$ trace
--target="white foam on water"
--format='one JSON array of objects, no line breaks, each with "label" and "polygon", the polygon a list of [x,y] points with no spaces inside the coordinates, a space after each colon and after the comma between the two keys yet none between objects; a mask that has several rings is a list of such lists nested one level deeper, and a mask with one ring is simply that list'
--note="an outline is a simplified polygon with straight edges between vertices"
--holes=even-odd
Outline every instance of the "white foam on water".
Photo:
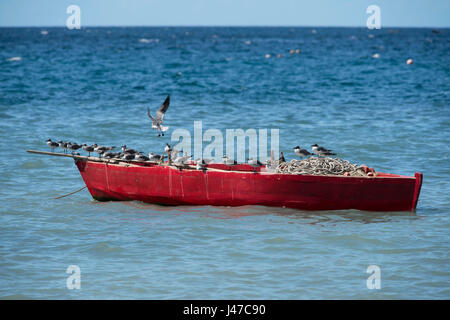
[{"label": "white foam on water", "polygon": [[159,39],[150,39],[143,38],[139,39],[139,42],[142,43],[151,43],[153,42],[158,43],[159,41]]}]

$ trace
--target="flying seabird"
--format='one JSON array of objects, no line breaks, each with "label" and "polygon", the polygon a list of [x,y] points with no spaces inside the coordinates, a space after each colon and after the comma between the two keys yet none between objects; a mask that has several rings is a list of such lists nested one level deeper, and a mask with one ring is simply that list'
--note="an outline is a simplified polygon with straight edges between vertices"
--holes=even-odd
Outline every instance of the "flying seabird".
[{"label": "flying seabird", "polygon": [[51,148],[52,152],[54,152],[54,149],[57,147],[59,147],[59,143],[51,141],[51,139],[48,139],[46,142],[49,147]]},{"label": "flying seabird", "polygon": [[167,96],[167,97],[163,103],[159,108],[156,113],[156,120],[151,114],[149,108],[147,108],[147,113],[152,122],[152,128],[158,130],[159,130],[158,136],[162,135],[163,136],[164,136],[164,132],[168,130],[170,128],[168,127],[162,126],[163,120],[163,118],[165,114],[168,109],[170,102],[170,96]]},{"label": "flying seabird", "polygon": [[330,152],[333,150],[329,150],[316,144],[315,144],[313,145],[312,146],[312,150],[315,154],[319,156],[335,155],[337,154]]},{"label": "flying seabird", "polygon": [[302,149],[298,146],[297,145],[294,149],[295,154],[300,157],[306,157],[311,155],[313,154],[309,152],[305,149]]}]

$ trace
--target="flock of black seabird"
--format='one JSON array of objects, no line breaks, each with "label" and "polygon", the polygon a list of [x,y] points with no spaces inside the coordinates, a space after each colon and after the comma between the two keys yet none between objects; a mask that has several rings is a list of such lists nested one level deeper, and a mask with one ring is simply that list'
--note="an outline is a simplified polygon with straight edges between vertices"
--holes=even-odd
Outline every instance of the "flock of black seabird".
[{"label": "flock of black seabird", "polygon": [[[128,161],[148,161],[161,163],[167,157],[170,163],[178,166],[187,164],[191,162],[191,157],[186,153],[174,149],[167,143],[164,151],[167,155],[153,154],[151,151],[147,156],[142,152],[129,148],[125,145],[121,146],[121,152],[113,152],[116,146],[99,146],[95,143],[91,145],[74,143],[69,141],[67,142],[60,141],[56,142],[49,139],[46,142],[53,152],[57,148],[62,148],[65,154],[70,150],[73,155],[81,155],[76,151],[81,148],[88,153],[88,158],[93,153],[97,153],[100,158],[111,159],[118,159]],[[169,107],[170,101],[170,96],[168,95],[163,103],[156,112],[156,117],[152,116],[149,109],[147,109],[147,115],[151,120],[153,129],[158,130],[158,136],[164,136],[164,132],[168,130],[169,127],[162,126],[164,116]],[[294,153],[298,156],[302,158],[314,155],[320,156],[326,156],[337,155],[330,150],[316,144],[312,145],[312,153],[297,146],[294,149]],[[208,164],[213,160],[203,159],[198,159],[194,162],[197,164],[197,169],[204,169],[206,164]],[[237,165],[236,160],[228,158],[225,154],[222,159],[224,164],[231,165]],[[264,165],[257,159],[248,158],[248,164],[255,167]],[[280,152],[279,162],[286,162],[283,152]]]},{"label": "flock of black seabird", "polygon": [[329,150],[316,144],[314,144],[313,146],[312,144],[312,149],[313,153],[309,153],[306,149],[303,149],[298,146],[297,145],[294,149],[295,154],[300,157],[306,157],[315,154],[319,156],[324,156],[337,155],[334,153],[332,153],[332,150]]},{"label": "flock of black seabird", "polygon": [[[322,157],[336,155],[335,153],[332,153],[332,150],[330,150],[316,144],[314,144],[310,147],[312,147],[312,153],[304,149],[299,146],[294,147],[293,149],[295,154],[301,158],[305,158],[309,156],[318,155],[316,156]],[[283,152],[280,152],[279,162],[286,162]]]},{"label": "flock of black seabird", "polygon": [[56,148],[61,148],[65,154],[70,150],[72,155],[81,155],[77,150],[81,149],[85,151],[90,158],[91,153],[97,153],[99,158],[110,159],[125,160],[129,161],[133,160],[138,161],[146,161],[159,162],[163,161],[166,157],[172,160],[176,164],[180,164],[188,162],[191,157],[184,154],[183,156],[179,156],[180,151],[171,148],[169,144],[167,144],[165,149],[166,155],[155,154],[151,152],[146,156],[143,152],[129,148],[125,145],[121,146],[119,152],[115,152],[112,150],[118,149],[114,146],[100,146],[95,143],[91,145],[60,141],[56,142],[49,139],[46,142],[53,152],[54,152]]}]

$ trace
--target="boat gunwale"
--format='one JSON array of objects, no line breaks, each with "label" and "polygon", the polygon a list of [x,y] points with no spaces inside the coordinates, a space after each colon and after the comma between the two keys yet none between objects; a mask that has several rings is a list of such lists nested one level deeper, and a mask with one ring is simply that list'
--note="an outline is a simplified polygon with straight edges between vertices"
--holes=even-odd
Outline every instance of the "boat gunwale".
[{"label": "boat gunwale", "polygon": [[[301,177],[314,178],[318,177],[323,178],[334,178],[357,179],[371,180],[376,179],[405,180],[416,180],[416,176],[410,176],[386,173],[382,172],[377,172],[377,174],[381,174],[381,176],[378,175],[374,176],[355,176],[333,175],[322,175],[300,174],[296,174],[276,173],[261,171],[248,171],[228,170],[213,168],[209,168],[205,171],[212,172],[243,174],[250,174],[252,175],[257,174],[262,176],[283,177]],[[162,164],[148,161],[141,162],[137,161],[127,161],[103,159],[99,158],[95,159],[90,159],[93,157],[74,156],[74,161],[78,160],[100,164],[106,164],[124,168],[132,167],[135,168],[149,168],[158,167],[169,168],[173,170],[180,171],[186,170],[191,171],[201,171],[192,166],[183,166],[177,167],[166,163]],[[141,165],[143,164],[149,164],[147,165]],[[386,174],[387,176],[382,176]]]}]

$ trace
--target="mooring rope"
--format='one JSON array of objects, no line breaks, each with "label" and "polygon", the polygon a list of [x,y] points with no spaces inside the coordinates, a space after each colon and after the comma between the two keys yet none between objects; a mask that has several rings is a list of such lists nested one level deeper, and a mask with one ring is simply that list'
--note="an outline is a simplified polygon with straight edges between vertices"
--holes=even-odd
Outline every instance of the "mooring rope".
[{"label": "mooring rope", "polygon": [[60,196],[59,196],[55,198],[53,198],[54,200],[62,198],[76,193],[80,191],[81,191],[87,187],[85,186],[73,192]]},{"label": "mooring rope", "polygon": [[309,157],[311,158],[300,160],[292,160],[289,162],[270,161],[267,162],[269,168],[278,173],[290,174],[321,175],[337,175],[360,176],[368,176],[363,167],[349,162],[349,161],[337,158],[319,157]]}]

